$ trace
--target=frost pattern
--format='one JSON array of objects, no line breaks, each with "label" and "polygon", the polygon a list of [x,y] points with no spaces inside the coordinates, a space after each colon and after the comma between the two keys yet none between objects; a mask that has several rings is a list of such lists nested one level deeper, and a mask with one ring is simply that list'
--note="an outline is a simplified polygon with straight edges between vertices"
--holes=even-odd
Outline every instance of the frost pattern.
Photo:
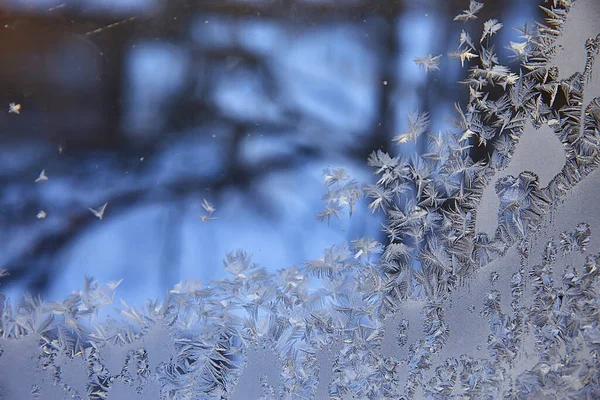
[{"label": "frost pattern", "polygon": [[[178,283],[162,302],[149,302],[141,309],[122,303],[121,318],[95,322],[99,310],[111,304],[118,282],[101,285],[87,277],[84,289],[62,301],[48,302],[28,296],[15,305],[0,295],[0,385],[3,398],[164,398],[168,399],[231,398],[245,375],[261,356],[279,361],[248,384],[260,399],[299,399],[321,397],[325,391],[332,398],[538,398],[552,395],[559,398],[600,398],[598,353],[600,349],[598,255],[587,254],[592,228],[584,222],[545,244],[539,264],[529,265],[533,237],[540,236],[556,203],[596,168],[600,161],[600,98],[584,104],[584,90],[592,81],[592,67],[600,45],[600,35],[585,42],[587,60],[581,71],[563,80],[551,61],[572,2],[555,0],[545,10],[547,22],[521,28],[523,42],[509,44],[521,64],[519,72],[500,65],[491,42],[503,24],[497,20],[485,21],[479,42],[463,30],[455,57],[472,66],[466,82],[471,98],[466,106],[457,105],[456,130],[429,136],[428,152],[408,157],[374,151],[367,163],[374,168],[378,183],[361,186],[341,169],[325,170],[325,210],[317,216],[322,220],[340,216],[345,205],[351,214],[363,194],[370,198],[369,210],[385,214],[386,247],[367,237],[326,249],[322,258],[270,274],[254,263],[244,250],[228,254],[223,265],[231,277],[205,284],[193,281]],[[507,167],[528,122],[537,128],[548,124],[566,149],[567,159],[562,171],[543,189],[535,173],[527,171],[493,180],[494,175]],[[469,301],[468,313],[485,332],[485,340],[468,354],[452,354],[462,349],[454,343],[450,305],[486,266],[511,259],[513,252],[519,260],[511,273],[493,271],[488,280],[490,291]],[[476,231],[475,224],[483,190],[492,183],[499,198],[498,227],[493,236]],[[415,112],[410,115],[407,131],[394,139],[399,145],[427,134],[429,115]],[[409,347],[405,357],[381,351],[391,325],[396,348]],[[461,21],[476,19],[484,4],[471,0],[469,8],[454,19]],[[474,161],[468,149],[484,145],[492,150],[488,160]],[[577,254],[586,255],[582,268],[565,267],[560,263]],[[332,347],[330,375],[319,356]],[[430,71],[436,68],[437,56],[418,61]],[[407,313],[395,324],[385,323],[403,310]],[[206,211],[211,215],[215,208],[206,201]],[[499,287],[508,287],[508,297]]]}]

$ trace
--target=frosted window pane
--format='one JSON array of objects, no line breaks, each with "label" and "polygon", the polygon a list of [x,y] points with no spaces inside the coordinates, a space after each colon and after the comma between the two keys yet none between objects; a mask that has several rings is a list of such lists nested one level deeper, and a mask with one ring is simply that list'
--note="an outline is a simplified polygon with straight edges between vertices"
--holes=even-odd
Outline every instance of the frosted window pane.
[{"label": "frosted window pane", "polygon": [[[16,0],[3,7],[9,15],[5,29],[15,43],[0,39],[10,55],[0,73],[6,85],[6,130],[47,130],[75,112],[83,113],[62,137],[49,159],[51,138],[7,141],[0,157],[5,185],[0,201],[5,210],[0,295],[0,396],[4,399],[200,399],[599,398],[600,304],[600,212],[597,206],[600,193],[600,3],[593,0],[546,0],[539,16],[523,5],[539,22],[508,33],[516,20],[503,7],[471,0],[456,11],[444,2],[406,7],[359,0],[351,2],[225,2],[185,13],[184,33],[153,24],[153,16],[129,15],[129,10],[160,12],[175,21],[183,17],[176,8],[137,1],[119,11],[126,18],[92,27],[84,17],[87,6],[70,2],[33,7]],[[122,149],[113,153],[89,150],[93,139],[77,137],[77,130],[91,134],[101,119],[104,62],[112,62],[110,36],[119,30],[129,31],[130,51],[120,47],[124,75],[105,78],[126,88],[115,137],[96,139]],[[48,41],[38,47],[21,32],[23,24],[47,32],[37,19],[72,16],[76,22],[69,32],[47,31]],[[35,93],[41,81],[89,95],[78,102],[67,91],[49,99]],[[431,91],[448,92],[448,87],[465,95],[431,107]],[[50,46],[52,35],[67,36],[57,56]],[[439,35],[455,38],[450,50],[434,45]],[[64,73],[73,59],[81,63],[78,72]],[[101,14],[101,2],[90,2],[88,9]],[[197,270],[193,259],[213,263]],[[211,258],[222,249],[222,263]]]}]

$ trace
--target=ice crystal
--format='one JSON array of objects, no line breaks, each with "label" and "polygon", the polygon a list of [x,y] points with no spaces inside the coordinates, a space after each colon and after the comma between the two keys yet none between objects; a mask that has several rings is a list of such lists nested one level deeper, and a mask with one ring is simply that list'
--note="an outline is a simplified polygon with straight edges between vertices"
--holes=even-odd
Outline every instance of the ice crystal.
[{"label": "ice crystal", "polygon": [[421,134],[425,133],[427,129],[430,124],[430,121],[428,113],[419,113],[418,111],[414,111],[409,114],[408,118],[407,131],[396,136],[393,140],[401,144],[405,143],[412,140],[416,141],[416,140]]},{"label": "ice crystal", "polygon": [[208,222],[209,220],[213,220],[217,218],[212,217],[213,214],[216,210],[215,206],[207,200],[203,199],[202,203],[202,207],[208,214],[201,216],[201,220],[204,222]]},{"label": "ice crystal", "polygon": [[45,169],[41,171],[38,177],[37,179],[36,177],[35,183],[43,182],[48,180],[48,178],[46,174]]},{"label": "ice crystal", "polygon": [[95,208],[89,208],[90,212],[92,212],[93,215],[100,220],[102,220],[104,216],[105,211],[108,204],[107,202],[99,207],[94,209]]},{"label": "ice crystal", "polygon": [[14,114],[20,114],[21,108],[22,108],[21,104],[16,104],[18,103],[11,102],[9,105],[9,107],[8,112]]},{"label": "ice crystal", "polygon": [[440,55],[434,56],[430,54],[425,55],[427,56],[418,57],[414,59],[414,63],[421,67],[427,72],[439,71],[439,62],[442,56]]},{"label": "ice crystal", "polygon": [[469,9],[465,10],[454,18],[455,21],[465,21],[465,22],[471,19],[476,19],[477,17],[475,14],[477,13],[483,8],[484,4],[476,1],[474,0],[470,0]]},{"label": "ice crystal", "polygon": [[341,218],[344,206],[348,207],[350,218],[353,214],[355,205],[363,196],[363,190],[359,185],[357,181],[349,177],[345,169],[341,168],[331,170],[328,168],[323,171],[324,179],[324,184],[327,188],[327,192],[323,197],[325,204],[325,209],[316,215],[320,221],[327,219],[329,224],[331,217]]},{"label": "ice crystal", "polygon": [[503,26],[504,25],[497,20],[495,19],[490,19],[484,23],[483,32],[479,42],[483,42],[487,37],[489,39],[492,35],[498,32]]}]

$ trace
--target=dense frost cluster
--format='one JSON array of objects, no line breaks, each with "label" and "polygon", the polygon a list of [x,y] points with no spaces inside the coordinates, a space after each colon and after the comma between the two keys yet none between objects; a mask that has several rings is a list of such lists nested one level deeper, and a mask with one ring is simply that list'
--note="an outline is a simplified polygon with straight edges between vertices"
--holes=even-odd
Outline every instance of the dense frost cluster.
[{"label": "dense frost cluster", "polygon": [[[341,217],[347,206],[350,216],[363,197],[369,198],[368,210],[385,214],[386,246],[366,237],[326,249],[322,258],[270,274],[255,264],[244,250],[229,254],[223,264],[230,278],[204,284],[190,280],[176,285],[161,302],[150,302],[142,310],[124,303],[121,312],[126,320],[94,321],[99,310],[111,304],[118,282],[101,285],[88,278],[83,290],[60,302],[47,302],[28,296],[17,305],[0,296],[0,393],[7,398],[163,398],[174,399],[223,398],[301,399],[308,398],[522,398],[600,398],[600,306],[598,272],[600,256],[587,253],[591,238],[591,226],[579,221],[543,246],[539,264],[532,261],[539,237],[553,236],[551,216],[568,192],[595,170],[600,161],[600,98],[587,100],[585,89],[595,81],[592,72],[600,47],[600,34],[585,41],[586,61],[579,72],[562,79],[553,61],[571,5],[568,0],[555,0],[544,6],[546,22],[521,28],[523,42],[509,45],[521,68],[502,66],[492,44],[503,23],[493,19],[484,23],[480,38],[463,31],[454,57],[471,66],[465,85],[471,95],[468,105],[457,105],[456,129],[430,135],[428,114],[415,112],[409,116],[407,130],[393,139],[400,145],[427,135],[428,152],[408,156],[374,152],[367,160],[377,176],[377,183],[365,186],[351,179],[343,169],[325,170],[325,210],[317,216],[322,220]],[[503,175],[530,123],[535,130],[549,125],[566,151],[563,169],[543,188],[534,172]],[[492,185],[498,198],[497,227],[492,235],[478,230],[475,223],[485,189]],[[462,334],[470,341],[470,332],[454,332],[450,316],[459,300],[466,316],[481,323],[473,330],[474,348],[467,351],[457,344]],[[486,273],[484,297],[472,294],[465,304],[465,289]],[[473,1],[458,20],[473,20],[483,4]],[[470,156],[473,146],[484,146],[491,151],[484,160],[474,161]],[[438,58],[431,56],[418,61],[428,71],[436,71]],[[482,333],[485,341],[476,344]]]}]

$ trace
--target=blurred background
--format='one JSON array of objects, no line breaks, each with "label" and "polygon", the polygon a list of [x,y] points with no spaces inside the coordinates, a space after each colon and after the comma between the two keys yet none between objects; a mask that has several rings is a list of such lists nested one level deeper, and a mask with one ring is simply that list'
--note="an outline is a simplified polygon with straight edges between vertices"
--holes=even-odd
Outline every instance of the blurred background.
[{"label": "blurred background", "polygon": [[[343,167],[361,183],[374,183],[365,159],[376,148],[392,153],[423,151],[426,139],[399,147],[389,140],[404,130],[411,109],[430,112],[433,132],[448,129],[454,101],[467,102],[469,92],[459,82],[466,74],[459,61],[446,56],[457,48],[461,29],[469,30],[476,41],[484,21],[497,17],[505,26],[498,34],[498,43],[520,40],[516,28],[541,17],[537,1],[488,1],[474,22],[453,22],[453,17],[469,6],[466,0],[3,0],[0,5],[0,108],[0,185],[0,266],[11,273],[1,283],[0,290],[16,300],[26,291],[47,298],[61,298],[82,287],[85,274],[102,281],[124,279],[116,295],[136,304],[148,298],[159,298],[179,280],[196,279],[205,281],[226,276],[221,262],[228,252],[240,248],[253,254],[253,260],[271,271],[320,257],[325,247],[366,235],[385,242],[380,216],[367,214],[364,200],[351,218],[320,223],[314,216],[323,209],[323,169]],[[427,73],[412,60],[429,53],[442,56],[439,71]],[[214,219],[202,222],[204,197],[215,206]],[[101,221],[89,211],[108,203]],[[9,103],[21,104],[20,114],[9,112]],[[503,63],[508,63],[508,50],[497,49]],[[34,183],[43,169],[49,180]]]}]

